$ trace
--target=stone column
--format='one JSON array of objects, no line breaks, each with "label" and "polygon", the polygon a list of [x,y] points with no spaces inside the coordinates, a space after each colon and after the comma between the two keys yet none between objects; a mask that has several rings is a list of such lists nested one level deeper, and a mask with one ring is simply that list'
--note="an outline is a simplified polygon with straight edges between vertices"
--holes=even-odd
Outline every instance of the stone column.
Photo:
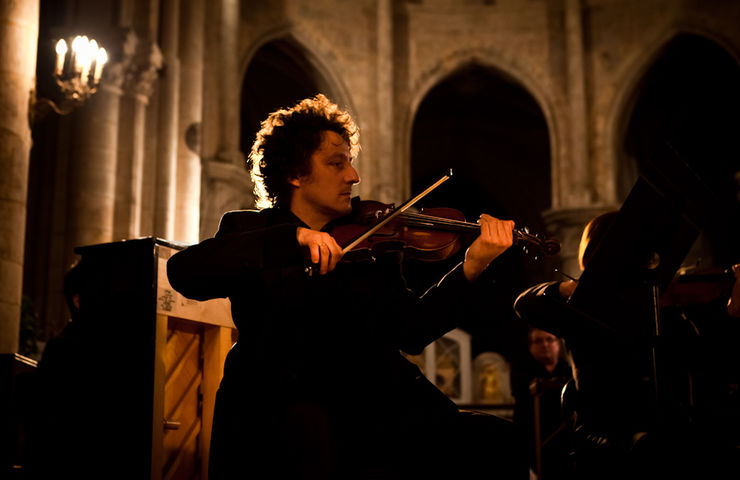
[{"label": "stone column", "polygon": [[74,247],[113,241],[113,235],[116,185],[120,100],[122,93],[123,73],[130,58],[125,57],[125,52],[123,58],[106,65],[98,91],[77,111],[73,113],[74,132],[72,140],[69,172],[66,253],[72,261]]},{"label": "stone column", "polygon": [[141,236],[143,195],[142,188],[144,172],[146,118],[146,108],[153,90],[153,86],[162,63],[162,56],[156,44],[138,45],[135,59],[125,76],[119,128],[118,155],[114,239],[132,238]]},{"label": "stone column", "polygon": [[163,16],[162,21],[161,42],[165,66],[159,89],[159,114],[156,177],[154,218],[154,235],[168,240],[174,237],[177,163],[177,138],[180,74],[180,62],[178,56],[179,24],[180,0],[164,0],[162,10]]},{"label": "stone column", "polygon": [[569,161],[561,164],[558,172],[563,186],[560,190],[562,197],[558,204],[568,207],[588,205],[592,200],[593,188],[590,172],[589,157],[587,92],[585,87],[586,73],[584,66],[583,24],[581,0],[566,0],[565,19],[566,52],[567,66],[567,94],[569,109],[569,122],[568,126],[570,149]]},{"label": "stone column", "polygon": [[177,185],[175,217],[175,233],[174,240],[187,243],[197,243],[199,239],[200,217],[201,164],[200,133],[202,118],[203,72],[204,16],[204,0],[190,0],[185,2],[181,18],[181,39],[179,47],[181,64],[180,101],[179,110],[178,133]]},{"label": "stone column", "polygon": [[372,183],[377,187],[368,196],[384,202],[395,202],[401,200],[403,187],[399,184],[401,179],[398,173],[400,169],[394,159],[394,138],[393,81],[393,8],[390,0],[379,0],[377,6],[377,59],[376,63],[377,75],[377,126],[377,154],[372,171],[373,176]]},{"label": "stone column", "polygon": [[221,0],[221,9],[220,49],[221,61],[219,74],[220,82],[219,88],[220,120],[219,151],[218,156],[220,161],[236,164],[243,165],[244,157],[239,146],[240,132],[241,85],[239,76],[240,70],[238,61],[239,17],[239,0]]},{"label": "stone column", "polygon": [[30,91],[34,88],[38,36],[39,0],[29,0],[21,2],[9,0],[0,0],[0,77],[3,87],[0,91],[0,196],[0,354],[17,352],[19,336],[24,247],[26,219],[26,204],[31,133],[28,121]]},{"label": "stone column", "polygon": [[577,278],[581,274],[578,262],[578,249],[583,228],[595,216],[618,207],[613,205],[597,204],[589,145],[589,123],[583,36],[584,28],[582,14],[583,5],[581,0],[565,0],[565,43],[567,103],[568,123],[566,130],[570,136],[564,139],[568,143],[567,155],[569,162],[560,161],[556,172],[557,198],[553,198],[553,205],[559,206],[542,214],[549,233],[561,242],[560,267],[564,273]]},{"label": "stone column", "polygon": [[238,38],[239,2],[235,0],[221,0],[217,27],[213,22],[210,29],[217,28],[220,55],[216,87],[218,91],[218,146],[215,154],[204,161],[204,191],[205,198],[202,204],[200,234],[201,238],[210,237],[216,232],[221,215],[228,210],[253,207],[254,203],[251,180],[244,167],[244,156],[240,150],[239,140],[240,132],[240,100],[241,86],[239,74],[238,51]]}]

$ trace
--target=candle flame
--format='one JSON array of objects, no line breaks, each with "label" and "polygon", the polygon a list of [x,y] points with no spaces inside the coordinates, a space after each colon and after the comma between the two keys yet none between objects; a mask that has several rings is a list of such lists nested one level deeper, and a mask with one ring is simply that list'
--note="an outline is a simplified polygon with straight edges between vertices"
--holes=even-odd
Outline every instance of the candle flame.
[{"label": "candle flame", "polygon": [[56,43],[55,50],[58,55],[66,55],[68,49],[66,41],[64,39],[61,39]]},{"label": "candle flame", "polygon": [[100,48],[97,53],[96,60],[97,64],[104,65],[108,60],[107,52],[104,48]]}]

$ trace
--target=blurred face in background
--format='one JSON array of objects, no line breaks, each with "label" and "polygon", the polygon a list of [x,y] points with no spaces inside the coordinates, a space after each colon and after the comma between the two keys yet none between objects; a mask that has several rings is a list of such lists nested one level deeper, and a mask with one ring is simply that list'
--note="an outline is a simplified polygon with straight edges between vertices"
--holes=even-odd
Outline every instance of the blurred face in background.
[{"label": "blurred face in background", "polygon": [[533,358],[550,370],[554,369],[558,362],[560,353],[560,344],[557,337],[545,331],[538,329],[533,329],[529,334],[529,351]]}]

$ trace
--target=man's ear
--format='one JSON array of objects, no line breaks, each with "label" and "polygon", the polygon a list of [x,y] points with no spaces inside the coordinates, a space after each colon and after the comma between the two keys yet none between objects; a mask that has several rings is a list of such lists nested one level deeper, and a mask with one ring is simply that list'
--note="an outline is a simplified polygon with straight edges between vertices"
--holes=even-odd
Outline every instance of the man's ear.
[{"label": "man's ear", "polygon": [[298,177],[288,178],[288,183],[293,186],[297,188],[300,187],[300,178]]}]

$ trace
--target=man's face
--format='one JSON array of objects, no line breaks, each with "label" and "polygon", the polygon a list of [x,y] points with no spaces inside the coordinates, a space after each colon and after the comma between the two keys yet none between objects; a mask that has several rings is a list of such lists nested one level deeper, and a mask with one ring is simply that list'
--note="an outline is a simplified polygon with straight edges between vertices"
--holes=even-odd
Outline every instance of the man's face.
[{"label": "man's face", "polygon": [[553,365],[557,363],[560,349],[557,337],[547,332],[535,328],[530,334],[529,339],[529,350],[533,358],[544,365]]},{"label": "man's face", "polygon": [[310,158],[311,172],[307,175],[291,180],[291,184],[295,187],[291,200],[291,210],[305,221],[318,217],[324,223],[347,214],[351,213],[351,187],[360,180],[356,170],[353,166],[348,143],[338,134],[332,131],[324,131],[322,137],[322,142]]}]

